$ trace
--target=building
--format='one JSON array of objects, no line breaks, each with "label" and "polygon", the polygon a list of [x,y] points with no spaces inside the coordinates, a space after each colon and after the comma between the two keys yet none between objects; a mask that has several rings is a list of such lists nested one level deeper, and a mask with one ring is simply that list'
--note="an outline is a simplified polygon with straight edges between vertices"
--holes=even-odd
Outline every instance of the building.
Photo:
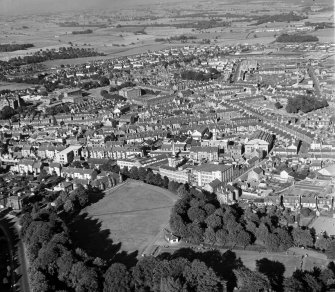
[{"label": "building", "polygon": [[190,172],[188,169],[184,169],[181,167],[178,168],[172,167],[168,165],[161,165],[159,168],[159,172],[161,176],[162,177],[166,176],[170,181],[175,181],[181,183],[189,183],[190,177]]},{"label": "building", "polygon": [[57,153],[56,152],[55,162],[57,162],[61,164],[68,164],[72,162],[74,158],[75,157],[80,155],[80,151],[82,147],[81,145],[71,145],[65,149]]},{"label": "building", "polygon": [[190,158],[195,161],[200,161],[205,160],[209,162],[214,161],[218,161],[219,159],[219,151],[218,147],[212,147],[208,146],[206,147],[196,146],[192,146],[190,150]]},{"label": "building", "polygon": [[135,87],[126,87],[119,90],[119,95],[128,99],[131,100],[133,99],[141,96],[141,88]]},{"label": "building", "polygon": [[274,139],[273,135],[272,134],[261,131],[257,131],[251,138],[248,142],[245,143],[245,154],[248,155],[252,154],[255,150],[261,151],[266,156],[272,146]]},{"label": "building", "polygon": [[216,179],[220,180],[222,182],[228,182],[232,181],[233,177],[233,166],[231,165],[217,164],[204,164],[197,166],[192,169],[191,182],[191,184],[196,186],[203,187]]}]

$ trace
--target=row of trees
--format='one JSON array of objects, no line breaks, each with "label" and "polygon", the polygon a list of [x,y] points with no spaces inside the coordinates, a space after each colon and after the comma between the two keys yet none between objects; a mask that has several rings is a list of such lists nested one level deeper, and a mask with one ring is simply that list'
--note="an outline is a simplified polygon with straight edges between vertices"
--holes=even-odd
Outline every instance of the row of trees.
[{"label": "row of trees", "polygon": [[87,30],[73,31],[72,32],[73,35],[82,34],[89,34],[93,33],[93,30],[89,29],[85,29]]},{"label": "row of trees", "polygon": [[276,42],[287,42],[291,43],[294,42],[298,43],[307,42],[316,42],[320,40],[315,36],[309,35],[291,34],[293,35],[287,34],[282,34],[276,38]]},{"label": "row of trees", "polygon": [[207,81],[211,78],[217,78],[220,74],[215,68],[215,71],[212,71],[209,73],[200,72],[188,70],[189,71],[182,71],[181,74],[181,78],[185,80],[190,80],[203,81]]},{"label": "row of trees", "polygon": [[295,97],[289,98],[287,103],[286,110],[289,113],[296,113],[299,111],[301,111],[305,113],[322,108],[327,107],[329,106],[327,101],[323,99],[319,99],[311,95],[308,95],[304,96],[300,95]]},{"label": "row of trees", "polygon": [[299,21],[305,19],[307,19],[307,17],[302,15],[298,15],[293,12],[288,13],[278,14],[273,15],[269,15],[259,16],[257,21],[255,25],[259,25],[264,23],[279,22],[286,22],[290,23],[292,21]]},{"label": "row of trees", "polygon": [[29,271],[31,288],[33,292],[54,291],[58,291],[62,290],[69,291],[98,291],[102,289],[101,284],[101,277],[105,264],[101,259],[89,257],[82,249],[75,249],[70,239],[68,229],[66,225],[54,211],[50,210],[39,210],[35,207],[31,214],[27,213],[22,216],[21,220],[22,228],[21,233],[27,248],[27,253],[30,264]]},{"label": "row of trees", "polygon": [[0,44],[0,52],[11,52],[19,50],[25,50],[25,49],[34,47],[34,45],[32,44],[26,43],[28,44]]},{"label": "row of trees", "polygon": [[8,61],[0,61],[0,64],[3,69],[15,67],[23,65],[38,63],[43,62],[48,60],[67,59],[86,57],[99,56],[104,56],[102,54],[90,49],[79,48],[69,47],[62,47],[57,50],[51,49],[53,50],[41,50],[31,55],[21,57],[17,57],[13,58]]},{"label": "row of trees", "polygon": [[325,252],[329,258],[335,258],[335,240],[329,238],[326,234],[317,238],[312,230],[306,228],[292,227],[296,219],[289,209],[283,210],[274,206],[258,209],[247,208],[243,209],[236,205],[231,206],[227,205],[220,205],[213,196],[204,193],[194,188],[189,189],[184,185],[180,185],[177,191],[181,198],[176,203],[171,213],[170,222],[170,226],[174,234],[181,237],[185,240],[196,244],[205,243],[220,246],[227,246],[233,248],[237,246],[245,248],[249,245],[258,245],[263,247],[270,251],[285,251],[289,248],[294,246],[310,248],[315,248]]}]

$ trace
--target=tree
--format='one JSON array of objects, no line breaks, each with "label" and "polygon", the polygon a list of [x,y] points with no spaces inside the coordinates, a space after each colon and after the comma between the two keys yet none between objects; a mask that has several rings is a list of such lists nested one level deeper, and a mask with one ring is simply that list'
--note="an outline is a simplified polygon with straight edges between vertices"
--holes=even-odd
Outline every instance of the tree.
[{"label": "tree", "polygon": [[300,280],[293,276],[290,277],[285,279],[283,283],[284,289],[285,292],[304,292],[306,291],[303,284]]},{"label": "tree", "polygon": [[37,178],[37,179],[40,183],[42,180],[47,178],[48,176],[48,174],[45,169],[42,169],[40,173]]},{"label": "tree", "polygon": [[188,236],[187,237],[192,243],[199,244],[204,241],[204,231],[200,224],[199,223],[195,221],[195,222],[188,224],[187,227]]},{"label": "tree", "polygon": [[82,168],[82,166],[81,162],[76,160],[77,161],[73,161],[71,165],[72,165],[72,167],[78,168]]},{"label": "tree", "polygon": [[206,212],[200,208],[198,207],[190,207],[187,212],[187,214],[190,220],[193,222],[193,221],[202,222],[205,220],[206,216]]},{"label": "tree", "polygon": [[131,280],[130,274],[129,273],[125,265],[119,263],[115,263],[110,266],[106,272],[104,276],[104,282],[103,291],[106,292],[114,291],[117,292],[130,292],[131,290],[130,284]]},{"label": "tree", "polygon": [[324,235],[320,235],[316,240],[315,244],[315,248],[320,249],[318,250],[324,251],[328,249],[331,243],[331,239],[327,237]]},{"label": "tree", "polygon": [[170,182],[169,180],[168,189],[169,190],[172,192],[176,193],[179,186],[179,183],[172,180]]},{"label": "tree", "polygon": [[205,231],[204,236],[205,242],[209,243],[210,244],[214,244],[216,241],[216,234],[213,228],[209,227],[207,227]]},{"label": "tree", "polygon": [[146,179],[145,178],[146,183],[150,184],[154,184],[155,178],[155,174],[154,176],[153,172],[149,171],[147,174]]},{"label": "tree", "polygon": [[105,76],[101,76],[103,77],[100,77],[99,84],[100,82],[100,86],[105,87],[103,86],[108,86],[110,83],[109,79]]},{"label": "tree", "polygon": [[46,292],[50,291],[50,287],[47,279],[45,275],[45,274],[40,271],[35,271],[32,273],[30,273],[30,285],[33,292]]},{"label": "tree", "polygon": [[183,274],[188,286],[191,288],[190,291],[199,291],[213,292],[222,290],[223,282],[215,274],[211,268],[207,267],[205,263],[198,260],[194,260],[191,265],[187,265],[184,269]]},{"label": "tree", "polygon": [[311,234],[309,229],[294,228],[292,232],[292,236],[295,244],[297,246],[301,246],[308,247],[313,246],[313,238]]},{"label": "tree", "polygon": [[162,277],[161,280],[159,292],[178,292],[183,291],[183,286],[179,278],[175,278],[170,276],[166,277]]},{"label": "tree", "polygon": [[280,244],[279,249],[282,251],[284,251],[288,249],[294,245],[292,237],[288,230],[281,228],[277,228],[276,231],[275,231],[279,239]]},{"label": "tree", "polygon": [[177,195],[181,198],[182,198],[187,195],[189,194],[189,193],[185,185],[183,184],[182,184],[178,187],[177,191]]},{"label": "tree", "polygon": [[237,282],[237,286],[240,292],[241,291],[248,291],[253,292],[266,291],[270,291],[271,287],[269,280],[266,276],[260,273],[255,271],[255,272],[248,269],[244,267],[240,267],[238,268],[233,271],[235,275]]},{"label": "tree", "polygon": [[335,240],[332,240],[329,245],[326,251],[327,258],[333,260],[335,259]]},{"label": "tree", "polygon": [[12,117],[15,114],[15,110],[9,106],[4,106],[0,112],[0,119],[8,119]]},{"label": "tree", "polygon": [[74,206],[73,202],[69,199],[67,200],[65,201],[67,202],[65,202],[63,207],[66,212],[70,213],[74,211]]},{"label": "tree", "polygon": [[207,225],[208,226],[214,229],[218,229],[222,227],[222,219],[221,217],[216,215],[217,214],[213,214],[209,215],[206,219],[205,222]]},{"label": "tree", "polygon": [[154,271],[158,264],[158,259],[154,258],[156,257],[148,256],[150,257],[145,257],[139,261],[133,269],[132,273],[133,281],[135,286],[135,290],[138,291],[147,291],[148,289],[152,290],[152,288],[154,285],[154,275],[153,271]]},{"label": "tree", "polygon": [[88,267],[85,263],[80,261],[74,264],[71,269],[70,279],[72,286],[75,290],[77,292],[85,291],[89,292],[93,292],[98,291],[99,286],[98,281],[98,276],[94,268]]},{"label": "tree", "polygon": [[139,175],[138,168],[135,166],[133,166],[130,170],[130,178],[137,180],[139,179]]},{"label": "tree", "polygon": [[219,229],[216,233],[216,242],[221,245],[224,246],[226,243],[228,239],[228,231],[224,229]]},{"label": "tree", "polygon": [[243,230],[241,231],[237,234],[236,241],[236,243],[244,248],[251,243],[251,237],[249,233]]},{"label": "tree", "polygon": [[267,238],[266,236],[265,242],[267,249],[271,251],[279,251],[280,243],[280,239],[277,235],[277,234],[272,233],[268,233]]},{"label": "tree", "polygon": [[71,252],[69,251],[65,252],[56,260],[56,261],[58,268],[58,278],[59,280],[67,283],[68,284],[70,284],[69,278],[70,272],[71,274],[71,269],[75,261],[73,256]]},{"label": "tree", "polygon": [[147,171],[144,167],[140,167],[138,170],[138,179],[142,181],[145,181],[147,175]]}]

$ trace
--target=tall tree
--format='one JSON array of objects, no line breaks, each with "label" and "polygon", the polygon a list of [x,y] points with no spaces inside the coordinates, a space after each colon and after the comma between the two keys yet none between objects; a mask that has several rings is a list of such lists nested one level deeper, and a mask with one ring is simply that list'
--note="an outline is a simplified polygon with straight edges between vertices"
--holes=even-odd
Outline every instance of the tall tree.
[{"label": "tall tree", "polygon": [[104,282],[103,291],[106,292],[114,291],[117,292],[130,292],[131,290],[131,278],[129,273],[125,265],[119,263],[115,263],[110,266],[106,272],[104,276]]}]

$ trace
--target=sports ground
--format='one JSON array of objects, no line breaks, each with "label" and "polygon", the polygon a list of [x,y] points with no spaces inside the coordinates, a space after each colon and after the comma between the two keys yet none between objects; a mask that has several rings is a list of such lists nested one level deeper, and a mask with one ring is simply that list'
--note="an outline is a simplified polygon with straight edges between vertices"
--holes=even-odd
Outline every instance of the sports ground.
[{"label": "sports ground", "polygon": [[101,224],[101,230],[110,230],[109,237],[115,243],[121,242],[121,250],[129,252],[138,251],[139,255],[149,246],[154,243],[157,236],[168,223],[171,209],[177,199],[176,196],[167,190],[140,182],[136,181],[128,181],[120,187],[107,191],[103,199],[85,209],[91,219],[98,220]]}]

